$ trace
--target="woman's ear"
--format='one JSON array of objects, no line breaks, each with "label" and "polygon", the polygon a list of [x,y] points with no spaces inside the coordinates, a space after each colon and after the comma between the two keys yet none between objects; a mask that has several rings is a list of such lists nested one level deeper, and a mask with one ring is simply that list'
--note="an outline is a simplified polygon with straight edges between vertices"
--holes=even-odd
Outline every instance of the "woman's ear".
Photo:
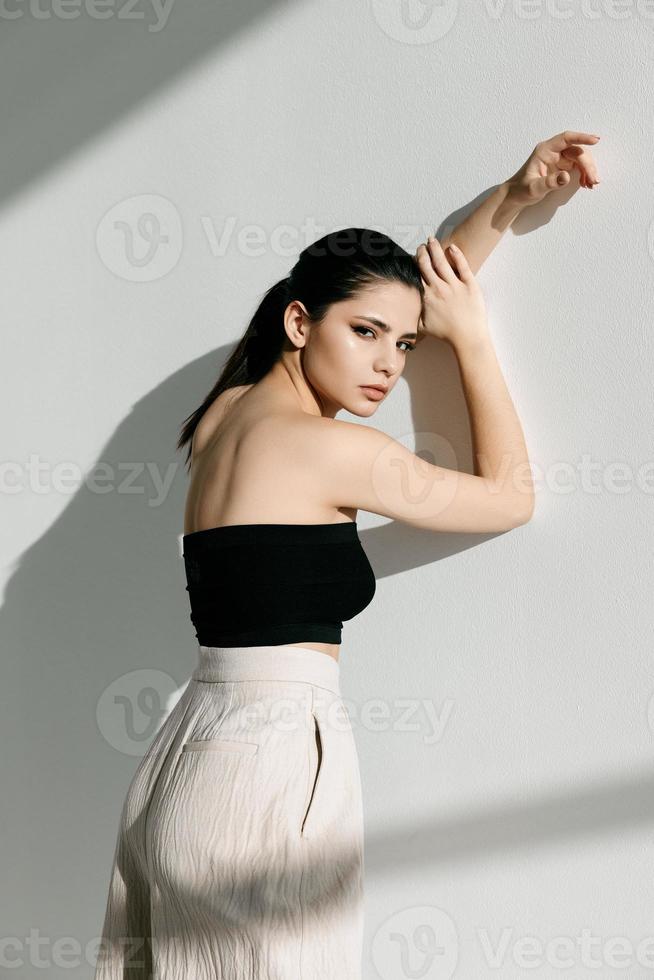
[{"label": "woman's ear", "polygon": [[287,336],[292,343],[297,348],[302,348],[306,343],[306,335],[309,318],[308,314],[302,303],[298,300],[292,300],[287,307],[284,316],[284,325]]}]

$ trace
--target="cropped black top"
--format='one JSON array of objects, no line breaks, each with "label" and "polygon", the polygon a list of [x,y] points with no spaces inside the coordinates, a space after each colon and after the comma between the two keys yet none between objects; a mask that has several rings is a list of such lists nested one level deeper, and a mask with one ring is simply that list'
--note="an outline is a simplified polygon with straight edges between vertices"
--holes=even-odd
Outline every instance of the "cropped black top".
[{"label": "cropped black top", "polygon": [[235,524],[195,531],[181,536],[192,622],[198,642],[205,646],[250,646],[312,641],[340,644],[343,622],[354,617],[370,603],[376,590],[375,576],[359,539],[356,521],[325,524]]}]

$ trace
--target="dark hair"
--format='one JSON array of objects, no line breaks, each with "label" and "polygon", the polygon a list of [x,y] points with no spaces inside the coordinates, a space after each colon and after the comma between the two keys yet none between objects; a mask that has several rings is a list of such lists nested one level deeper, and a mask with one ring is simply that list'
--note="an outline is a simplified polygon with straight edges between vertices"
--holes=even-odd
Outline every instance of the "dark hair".
[{"label": "dark hair", "polygon": [[186,466],[190,465],[192,439],[196,428],[208,408],[223,391],[234,386],[252,384],[262,379],[279,359],[288,339],[283,322],[283,314],[290,302],[296,299],[303,303],[313,324],[319,324],[332,304],[351,298],[360,291],[385,281],[396,281],[418,289],[422,298],[424,290],[416,259],[385,234],[372,229],[348,228],[328,234],[303,250],[289,275],[268,289],[265,293],[245,332],[225,364],[215,384],[200,406],[184,420],[177,446],[179,450],[188,443]]}]

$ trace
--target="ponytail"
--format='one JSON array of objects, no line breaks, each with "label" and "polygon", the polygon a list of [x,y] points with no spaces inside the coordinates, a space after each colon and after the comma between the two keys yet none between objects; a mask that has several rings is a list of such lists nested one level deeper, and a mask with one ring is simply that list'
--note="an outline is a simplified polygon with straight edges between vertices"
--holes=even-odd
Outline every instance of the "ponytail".
[{"label": "ponytail", "polygon": [[199,422],[210,406],[222,392],[232,387],[256,383],[269,371],[280,355],[286,334],[283,323],[283,314],[290,300],[290,275],[275,284],[266,291],[246,331],[225,364],[217,381],[200,406],[184,420],[176,448],[180,451],[188,442],[188,448],[185,463],[188,471],[190,464],[192,439]]},{"label": "ponytail", "polygon": [[332,304],[349,299],[368,287],[389,282],[400,282],[418,290],[422,298],[424,291],[421,274],[415,258],[382,232],[363,228],[349,228],[330,233],[303,250],[289,276],[276,283],[266,291],[246,331],[227,361],[216,383],[197,410],[185,419],[176,448],[181,449],[188,443],[186,466],[190,467],[192,438],[201,418],[219,395],[228,388],[256,383],[263,378],[280,358],[287,338],[282,315],[292,300],[297,299],[303,303],[313,324],[320,324]]}]

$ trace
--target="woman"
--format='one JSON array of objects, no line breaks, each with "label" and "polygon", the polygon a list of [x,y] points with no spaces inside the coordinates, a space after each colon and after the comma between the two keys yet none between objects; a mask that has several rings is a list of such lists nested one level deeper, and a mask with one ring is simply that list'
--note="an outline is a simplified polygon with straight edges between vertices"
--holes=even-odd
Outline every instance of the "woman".
[{"label": "woman", "polygon": [[[526,164],[455,231],[448,252],[432,237],[413,257],[381,233],[354,228],[332,233],[302,252],[289,277],[270,288],[204,404],[186,420],[177,447],[189,446],[190,480],[184,524],[184,561],[200,659],[190,681],[138,767],[123,805],[96,979],[153,978],[164,980],[360,980],[363,924],[363,813],[356,746],[340,691],[338,657],[342,626],[372,601],[376,580],[358,539],[356,517],[360,508],[433,531],[491,531],[512,529],[530,520],[534,501],[523,434],[492,347],[481,292],[473,273],[522,207],[556,187],[558,173],[578,165],[584,187],[596,176],[586,151],[563,154],[573,143],[594,140],[586,134],[564,134],[538,146]],[[457,354],[472,424],[476,459],[474,476],[430,465],[375,428],[334,419],[341,408],[368,420],[393,389],[417,344],[430,335],[449,342]]]}]

